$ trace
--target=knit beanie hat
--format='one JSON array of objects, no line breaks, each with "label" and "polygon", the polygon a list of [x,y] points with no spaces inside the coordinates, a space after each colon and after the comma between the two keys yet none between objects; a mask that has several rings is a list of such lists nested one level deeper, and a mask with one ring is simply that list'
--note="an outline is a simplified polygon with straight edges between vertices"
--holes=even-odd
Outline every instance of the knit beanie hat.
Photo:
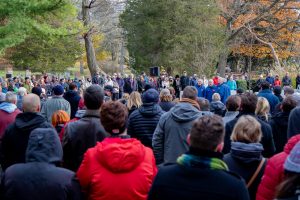
[{"label": "knit beanie hat", "polygon": [[159,93],[154,89],[151,89],[147,90],[147,91],[143,93],[142,98],[143,103],[157,103],[159,100]]},{"label": "knit beanie hat", "polygon": [[55,95],[60,95],[64,94],[64,88],[60,85],[56,85],[53,89],[54,96]]},{"label": "knit beanie hat", "polygon": [[292,150],[288,157],[287,158],[284,164],[284,169],[287,171],[296,173],[300,173],[300,142],[298,142]]}]

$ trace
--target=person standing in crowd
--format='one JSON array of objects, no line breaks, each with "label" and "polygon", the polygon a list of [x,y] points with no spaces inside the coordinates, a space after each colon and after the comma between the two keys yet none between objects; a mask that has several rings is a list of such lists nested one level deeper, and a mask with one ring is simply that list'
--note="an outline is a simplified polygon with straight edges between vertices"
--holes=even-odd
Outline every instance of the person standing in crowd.
[{"label": "person standing in crowd", "polygon": [[218,93],[214,93],[216,94],[213,94],[212,98],[212,102],[210,104],[210,110],[211,112],[220,116],[223,117],[226,111],[226,109],[225,105],[221,102],[221,98],[219,94]]},{"label": "person standing in crowd", "polygon": [[259,92],[260,88],[261,90],[261,84],[266,80],[263,78],[263,74],[261,74],[259,78],[256,82],[255,87],[254,86],[253,92]]},{"label": "person standing in crowd", "polygon": [[22,110],[22,105],[23,97],[27,95],[27,93],[26,88],[22,87],[21,86],[18,90],[17,100],[17,104],[16,104],[18,109],[21,110]]},{"label": "person standing in crowd", "polygon": [[16,94],[12,92],[8,92],[5,97],[5,102],[4,102],[0,104],[0,140],[3,135],[7,127],[14,122],[17,115],[21,113],[21,111],[17,108],[16,103],[17,105],[17,96]]},{"label": "person standing in crowd", "polygon": [[139,93],[135,91],[131,93],[129,97],[129,99],[127,103],[127,107],[129,112],[129,116],[142,105],[142,101],[140,93]]},{"label": "person standing in crowd", "polygon": [[230,78],[227,82],[227,84],[231,91],[236,91],[237,90],[237,86],[236,82],[233,78],[233,76],[230,76]]},{"label": "person standing in crowd", "polygon": [[278,97],[275,96],[272,92],[270,88],[270,86],[269,82],[266,81],[261,84],[261,90],[258,94],[257,96],[259,97],[263,97],[267,99],[269,103],[270,107],[270,111],[272,114],[275,110],[276,105],[279,103],[280,103]]},{"label": "person standing in crowd", "polygon": [[292,84],[291,77],[290,79],[289,72],[286,72],[286,74],[282,79],[282,85],[285,86],[291,86]]},{"label": "person standing in crowd", "polygon": [[3,199],[42,200],[51,200],[55,199],[64,200],[80,200],[82,196],[79,183],[76,179],[74,173],[66,169],[56,167],[62,160],[63,151],[58,136],[52,128],[38,128],[33,130],[29,137],[27,146],[25,163],[16,164],[8,168],[5,172],[2,179],[3,180],[2,187],[3,191],[0,191],[0,198],[3,194]]},{"label": "person standing in crowd", "polygon": [[270,106],[267,99],[263,97],[259,97],[257,102],[256,111],[255,109],[255,114],[257,117],[258,118],[267,123],[268,123],[270,116]]},{"label": "person standing in crowd", "polygon": [[[40,99],[41,109],[42,109],[44,105],[47,100],[47,96],[45,92],[45,89],[40,87],[33,87],[31,92],[33,93],[31,94],[36,94]],[[43,91],[44,89],[44,93]]]},{"label": "person standing in crowd", "polygon": [[2,89],[2,93],[6,94],[8,91],[8,86],[6,81],[5,81],[1,83]]},{"label": "person standing in crowd", "polygon": [[216,86],[220,85],[219,84],[219,76],[218,75],[216,76],[211,80],[213,80],[213,84]]},{"label": "person standing in crowd", "polygon": [[223,118],[224,125],[230,121],[234,119],[238,116],[239,112],[239,109],[241,104],[241,100],[240,96],[236,95],[233,95],[229,97],[226,102],[226,108],[227,110],[224,117]]},{"label": "person standing in crowd", "polygon": [[288,129],[287,134],[288,138],[290,138],[295,135],[300,134],[300,128],[299,124],[300,114],[300,107],[296,107],[296,108],[292,110],[289,116],[288,125]]},{"label": "person standing in crowd", "polygon": [[197,78],[197,74],[194,74],[192,78],[191,77],[189,85],[192,86],[196,86],[198,82],[197,80],[200,80]]},{"label": "person standing in crowd", "polygon": [[206,89],[204,85],[203,84],[203,80],[202,79],[198,79],[198,81],[196,85],[195,86],[198,92],[198,97],[203,97],[203,98],[207,95],[205,93]]},{"label": "person standing in crowd", "polygon": [[217,92],[217,89],[215,85],[214,84],[213,80],[211,78],[208,82],[208,87],[206,87],[205,92],[205,97],[210,103],[212,100],[212,98],[213,94]]},{"label": "person standing in crowd", "polygon": [[48,99],[44,104],[41,113],[46,119],[50,124],[51,122],[52,116],[55,111],[62,110],[66,111],[70,116],[71,112],[71,108],[70,103],[63,98],[64,90],[62,86],[60,85],[56,85],[53,89],[54,96],[50,99]]},{"label": "person standing in crowd", "polygon": [[281,82],[279,78],[279,75],[276,75],[275,78],[274,82],[274,86],[280,86],[281,88]]},{"label": "person standing in crowd", "polygon": [[299,90],[300,88],[299,89],[300,81],[300,73],[298,73],[296,79],[296,89]]},{"label": "person standing in crowd", "polygon": [[255,118],[251,116],[247,115],[240,117],[235,126],[233,132],[231,136],[232,143],[231,144],[231,149],[230,153],[224,156],[224,161],[228,166],[229,170],[241,176],[246,182],[249,194],[251,200],[255,200],[256,192],[265,168],[266,163],[266,159],[262,157],[263,146],[259,143],[262,137],[261,126],[259,122]]},{"label": "person standing in crowd", "polygon": [[154,181],[149,194],[148,200],[157,200],[162,199],[167,200],[182,199],[195,200],[202,199],[213,200],[217,199],[228,200],[249,200],[249,195],[246,186],[243,180],[229,171],[227,166],[222,159],[222,151],[224,135],[224,128],[222,120],[219,116],[214,115],[210,116],[204,116],[197,119],[191,128],[190,134],[187,140],[189,141],[189,150],[180,156],[175,164],[169,164],[161,167]]},{"label": "person standing in crowd", "polygon": [[19,83],[19,78],[17,77],[13,77],[13,81],[16,88],[20,88],[21,86],[20,81]]},{"label": "person standing in crowd", "polygon": [[200,107],[200,116],[209,115],[213,115],[212,111],[211,113],[210,110],[210,103],[207,99],[199,97],[197,97],[197,102]]},{"label": "person standing in crowd", "polygon": [[164,112],[158,104],[159,100],[159,93],[154,89],[148,89],[142,96],[142,100],[143,104],[129,116],[128,123],[128,135],[141,141],[142,144],[147,147],[152,148],[152,140],[153,134],[158,123],[160,118]]},{"label": "person standing in crowd", "polygon": [[120,73],[118,73],[116,79],[117,84],[118,82],[119,90],[119,98],[117,99],[121,99],[123,97],[124,91],[124,87],[125,83],[123,78],[122,77]]},{"label": "person standing in crowd", "polygon": [[97,142],[101,142],[106,136],[106,133],[100,121],[100,108],[103,103],[104,96],[104,92],[102,88],[98,85],[93,85],[86,89],[84,96],[84,103],[87,109],[83,117],[79,120],[75,122],[68,123],[64,130],[63,147],[64,154],[63,159],[64,163],[64,167],[73,171],[77,171],[83,158],[83,156],[87,149],[95,146]]},{"label": "person standing in crowd", "polygon": [[60,135],[61,130],[64,128],[65,124],[69,122],[70,121],[70,117],[65,111],[61,110],[54,112],[52,116],[52,124],[55,129],[56,129],[58,135],[59,133]]},{"label": "person standing in crowd", "polygon": [[282,102],[283,101],[283,97],[281,95],[282,91],[281,86],[275,86],[273,90],[275,96],[278,98],[279,102]]},{"label": "person standing in crowd", "polygon": [[268,73],[265,82],[266,80],[269,84],[269,88],[270,86],[272,88],[274,85],[275,80],[273,76],[272,77],[272,73]]},{"label": "person standing in crowd", "polygon": [[152,143],[153,149],[157,164],[175,162],[178,156],[184,153],[188,150],[188,144],[186,139],[191,127],[194,120],[200,117],[200,108],[197,102],[197,89],[191,86],[187,86],[183,91],[182,98],[178,104],[173,107],[170,111],[161,116],[161,117],[154,133]]},{"label": "person standing in crowd", "polygon": [[162,90],[161,90],[159,98],[160,98],[159,106],[161,107],[163,111],[167,112],[176,105],[174,104],[176,103],[172,102],[173,98],[171,94],[169,89],[164,89]]},{"label": "person standing in crowd", "polygon": [[287,133],[289,117],[290,113],[296,106],[297,105],[295,100],[290,96],[286,98],[285,98],[282,103],[280,107],[281,111],[275,115],[274,115],[270,121],[270,123],[272,130],[275,145],[276,149],[276,153],[279,153],[283,151],[284,146],[287,142],[287,137],[288,139]]},{"label": "person standing in crowd", "polygon": [[227,99],[231,94],[230,89],[225,82],[225,79],[221,77],[219,77],[219,83],[217,87],[217,93],[219,93],[221,98],[221,102],[224,104],[225,104]]},{"label": "person standing in crowd", "polygon": [[24,86],[22,87],[27,88],[25,89],[29,92],[27,93],[30,93],[32,89],[31,81],[29,77],[26,77],[25,80]]},{"label": "person standing in crowd", "polygon": [[137,90],[137,84],[133,74],[131,74],[129,78],[125,79],[124,88],[124,92],[127,93],[131,94],[132,92]]},{"label": "person standing in crowd", "polygon": [[179,98],[180,96],[180,90],[181,84],[179,75],[177,75],[176,74],[175,79],[173,82],[173,87],[175,91],[176,98]]},{"label": "person standing in crowd", "polygon": [[66,84],[65,78],[61,78],[60,80],[60,84],[64,89],[65,93],[66,92],[69,90],[69,86],[67,82]]},{"label": "person standing in crowd", "polygon": [[71,109],[71,113],[70,118],[72,119],[74,118],[76,113],[78,109],[79,102],[81,98],[78,93],[78,88],[76,84],[72,83],[69,86],[69,90],[63,95],[64,99],[68,101],[70,105]]},{"label": "person standing in crowd", "polygon": [[40,100],[38,96],[34,94],[29,94],[23,98],[23,113],[18,114],[15,120],[15,122],[10,125],[6,130],[1,140],[0,147],[0,162],[3,170],[12,165],[18,163],[25,163],[25,152],[27,147],[28,141],[29,136],[32,131],[37,128],[53,128],[51,124],[47,122],[43,116],[39,114],[40,110]]},{"label": "person standing in crowd", "polygon": [[188,86],[189,86],[190,80],[188,76],[187,77],[187,73],[188,72],[184,71],[182,76],[180,78],[180,82],[181,90],[183,91],[187,85]]},{"label": "person standing in crowd", "polygon": [[110,136],[98,143],[95,147],[91,148],[85,153],[83,161],[77,172],[77,176],[86,198],[92,200],[100,199],[115,200],[146,200],[154,178],[157,172],[155,161],[152,150],[142,145],[142,143],[136,139],[129,137],[126,132],[126,126],[128,117],[128,113],[127,109],[124,105],[117,101],[113,102],[111,101],[102,105],[100,116],[101,121],[106,131]]},{"label": "person standing in crowd", "polygon": [[231,143],[230,138],[235,125],[240,117],[244,115],[249,115],[254,117],[257,119],[261,126],[263,136],[261,142],[264,148],[263,155],[265,157],[271,157],[275,152],[275,147],[273,139],[272,130],[269,124],[255,117],[255,113],[257,102],[258,99],[256,95],[248,93],[244,93],[246,94],[241,95],[241,105],[239,111],[239,115],[234,119],[226,124],[226,128],[225,129],[226,131],[225,136],[223,153],[229,153],[231,147]]}]

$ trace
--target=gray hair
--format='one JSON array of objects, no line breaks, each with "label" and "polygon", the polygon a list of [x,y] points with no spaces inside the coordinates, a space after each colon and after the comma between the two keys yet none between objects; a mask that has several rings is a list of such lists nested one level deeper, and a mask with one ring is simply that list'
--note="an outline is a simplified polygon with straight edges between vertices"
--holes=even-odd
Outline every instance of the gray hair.
[{"label": "gray hair", "polygon": [[27,91],[26,88],[22,87],[20,87],[18,91],[18,93],[20,96],[24,96],[27,95]]},{"label": "gray hair", "polygon": [[16,104],[17,100],[17,95],[13,92],[7,92],[6,94],[5,101],[11,103]]}]

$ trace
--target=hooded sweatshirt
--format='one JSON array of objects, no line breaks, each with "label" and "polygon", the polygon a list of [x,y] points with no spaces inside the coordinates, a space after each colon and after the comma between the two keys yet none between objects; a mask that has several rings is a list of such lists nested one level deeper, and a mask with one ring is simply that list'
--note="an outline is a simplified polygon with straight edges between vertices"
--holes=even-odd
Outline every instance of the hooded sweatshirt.
[{"label": "hooded sweatshirt", "polygon": [[3,136],[2,141],[0,145],[0,155],[2,167],[4,169],[16,163],[25,163],[25,152],[27,147],[28,141],[29,136],[32,131],[37,128],[53,128],[51,124],[47,122],[44,117],[37,113],[24,112],[18,115],[14,123],[6,129],[6,131]]},{"label": "hooded sweatshirt", "polygon": [[54,166],[60,162],[61,162],[63,153],[62,148],[57,133],[51,128],[39,128],[32,131],[32,132],[29,138],[28,145],[26,152],[26,163],[13,165],[6,170],[3,180],[4,182],[4,199],[41,200],[50,200],[81,199],[80,185],[75,179],[75,174],[68,170]]},{"label": "hooded sweatshirt", "polygon": [[6,129],[10,124],[14,122],[16,117],[21,112],[18,108],[17,110],[17,106],[14,104],[6,102],[4,102],[0,104],[0,138],[2,137]]},{"label": "hooded sweatshirt", "polygon": [[166,113],[161,117],[154,133],[152,142],[153,146],[153,149],[157,164],[166,163],[175,163],[177,158],[182,154],[188,151],[189,147],[186,139],[189,132],[192,126],[193,121],[199,117],[202,116],[200,111],[190,103],[185,102],[181,102],[173,107],[170,111]]},{"label": "hooded sweatshirt", "polygon": [[153,154],[150,148],[145,147],[136,139],[107,138],[98,144],[94,148],[90,148],[85,155],[82,164],[77,172],[77,176],[85,196],[90,200],[146,200],[152,183],[157,171]]}]

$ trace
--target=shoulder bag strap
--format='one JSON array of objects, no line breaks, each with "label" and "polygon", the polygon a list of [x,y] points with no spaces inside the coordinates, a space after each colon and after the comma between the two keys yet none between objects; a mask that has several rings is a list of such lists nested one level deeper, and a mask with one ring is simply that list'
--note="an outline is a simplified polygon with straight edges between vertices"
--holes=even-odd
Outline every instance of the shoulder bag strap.
[{"label": "shoulder bag strap", "polygon": [[251,188],[250,187],[257,177],[257,176],[261,170],[264,164],[266,159],[264,158],[263,158],[260,163],[255,172],[252,176],[248,183],[247,184],[247,188]]}]

